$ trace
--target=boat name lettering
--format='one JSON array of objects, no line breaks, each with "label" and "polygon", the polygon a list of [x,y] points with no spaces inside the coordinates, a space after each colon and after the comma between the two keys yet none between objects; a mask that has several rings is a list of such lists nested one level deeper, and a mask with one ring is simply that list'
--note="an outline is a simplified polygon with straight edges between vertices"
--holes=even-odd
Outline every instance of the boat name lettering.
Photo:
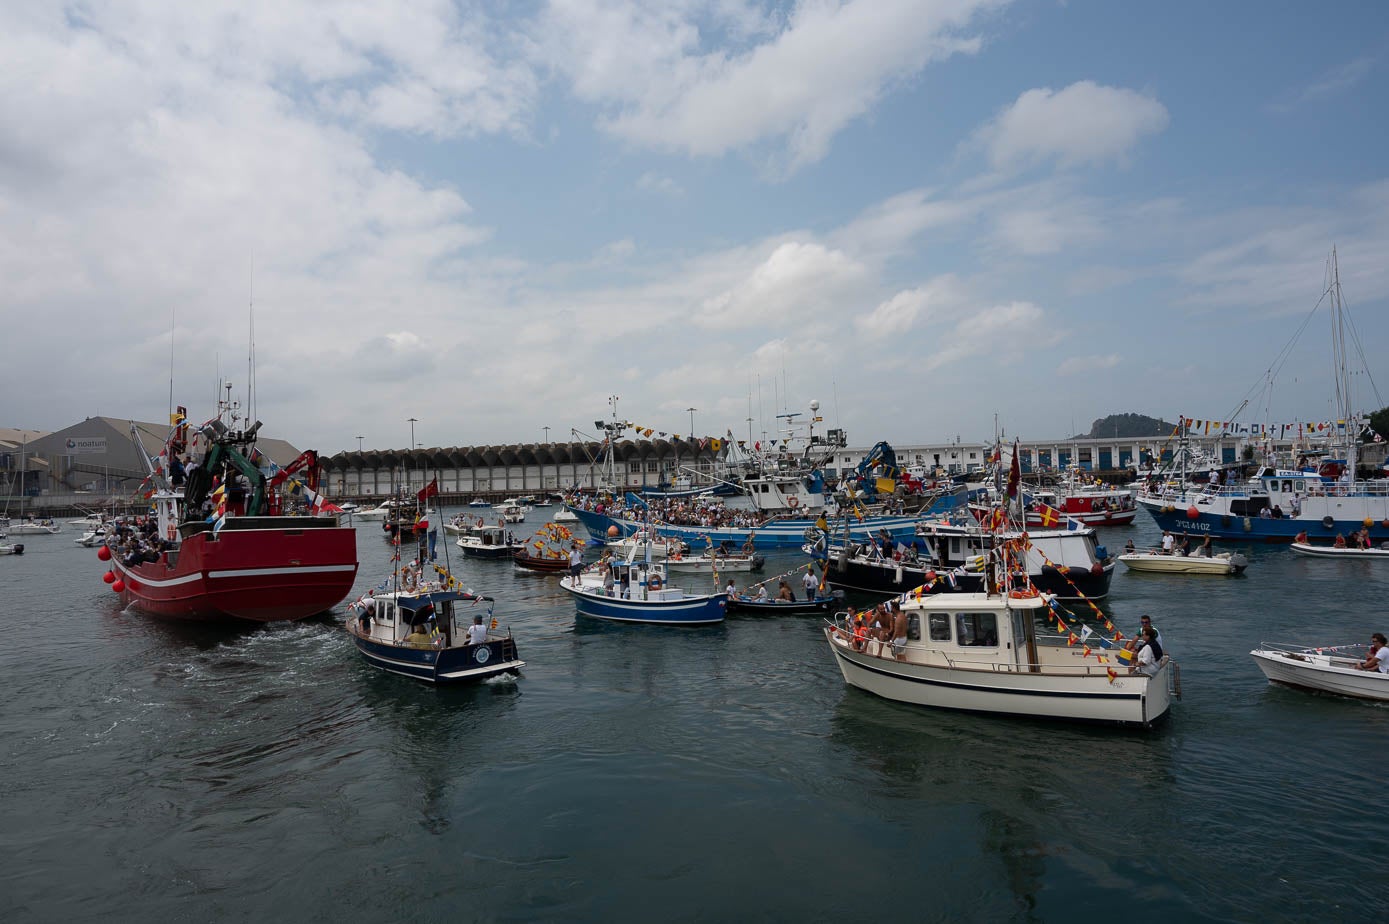
[{"label": "boat name lettering", "polygon": [[1207,523],[1194,522],[1187,520],[1178,520],[1175,527],[1187,531],[1210,531],[1211,525]]}]

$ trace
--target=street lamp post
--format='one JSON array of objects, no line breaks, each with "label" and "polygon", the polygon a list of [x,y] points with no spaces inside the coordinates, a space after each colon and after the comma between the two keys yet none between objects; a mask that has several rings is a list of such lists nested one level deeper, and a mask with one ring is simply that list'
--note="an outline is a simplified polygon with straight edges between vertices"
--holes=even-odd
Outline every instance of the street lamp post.
[{"label": "street lamp post", "polygon": [[358,434],[357,438],[359,442],[359,453],[363,452],[363,444],[364,436]]},{"label": "street lamp post", "polygon": [[548,444],[548,432],[551,428],[548,426],[543,426],[542,429],[544,432],[544,440],[545,444]]},{"label": "street lamp post", "polygon": [[411,426],[411,434],[410,445],[412,449],[415,447],[414,428],[414,424],[417,422],[417,418],[412,417],[407,420]]},{"label": "street lamp post", "polygon": [[690,436],[693,440],[694,434],[694,414],[698,408],[691,407],[686,409],[690,414]]}]

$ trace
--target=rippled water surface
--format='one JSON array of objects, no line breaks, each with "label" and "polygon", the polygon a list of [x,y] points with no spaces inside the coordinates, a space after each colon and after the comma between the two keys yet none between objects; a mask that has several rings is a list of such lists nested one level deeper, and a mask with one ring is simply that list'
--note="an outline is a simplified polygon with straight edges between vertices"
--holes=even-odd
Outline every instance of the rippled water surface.
[{"label": "rippled water surface", "polygon": [[[0,712],[0,914],[6,921],[229,919],[321,920],[1066,919],[1288,921],[1376,919],[1389,862],[1384,825],[1389,708],[1270,687],[1247,654],[1260,640],[1314,643],[1363,640],[1388,628],[1389,567],[1296,558],[1285,549],[1253,548],[1244,578],[1117,574],[1108,606],[1126,632],[1148,611],[1181,665],[1184,696],[1165,727],[1138,733],[920,710],[845,687],[812,617],[738,618],[705,630],[618,626],[578,619],[553,577],[514,572],[508,562],[453,562],[476,591],[493,593],[528,665],[520,679],[442,690],[366,667],[333,617],[268,628],[212,628],[163,623],[121,610],[92,551],[74,546],[75,532],[26,539],[26,555],[0,558],[5,703]],[[385,574],[388,549],[376,528],[360,528],[361,589]],[[1103,536],[1110,549],[1156,537],[1145,520]],[[791,568],[797,556],[774,552],[769,568]]]}]

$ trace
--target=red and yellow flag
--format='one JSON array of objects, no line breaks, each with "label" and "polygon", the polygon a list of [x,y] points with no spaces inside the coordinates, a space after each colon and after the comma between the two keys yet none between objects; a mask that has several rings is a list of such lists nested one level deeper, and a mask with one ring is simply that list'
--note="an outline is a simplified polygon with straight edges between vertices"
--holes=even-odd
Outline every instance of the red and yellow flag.
[{"label": "red and yellow flag", "polygon": [[1059,522],[1060,513],[1056,509],[1044,504],[1040,504],[1038,514],[1041,525],[1045,528],[1049,528],[1057,526]]}]

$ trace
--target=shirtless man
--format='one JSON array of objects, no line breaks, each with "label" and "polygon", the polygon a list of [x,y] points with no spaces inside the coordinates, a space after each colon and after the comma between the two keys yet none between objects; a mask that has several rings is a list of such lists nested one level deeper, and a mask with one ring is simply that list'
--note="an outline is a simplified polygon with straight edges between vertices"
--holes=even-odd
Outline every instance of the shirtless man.
[{"label": "shirtless man", "polygon": [[891,604],[892,627],[891,631],[892,639],[892,649],[896,660],[903,660],[908,633],[908,620],[906,615],[902,610],[900,601],[894,600]]}]

